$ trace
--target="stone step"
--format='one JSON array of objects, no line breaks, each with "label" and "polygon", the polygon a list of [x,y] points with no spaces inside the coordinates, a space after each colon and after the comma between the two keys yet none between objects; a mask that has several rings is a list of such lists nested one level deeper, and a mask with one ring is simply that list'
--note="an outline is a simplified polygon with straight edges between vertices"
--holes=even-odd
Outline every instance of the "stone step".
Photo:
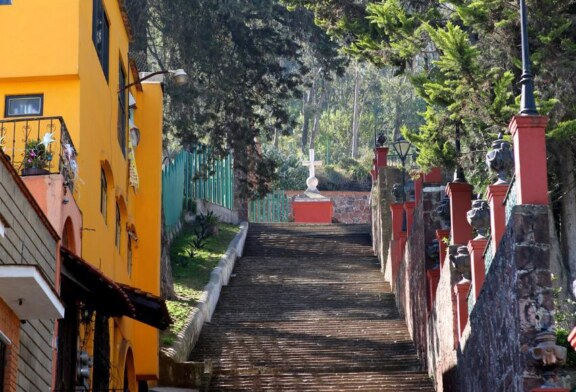
[{"label": "stone step", "polygon": [[380,273],[378,259],[373,256],[368,225],[327,225],[251,224],[243,256],[237,263],[228,286],[223,287],[218,305],[211,321],[204,325],[201,336],[189,359],[195,361],[211,360],[214,367],[209,391],[346,391],[351,390],[374,391],[434,391],[433,387],[418,358],[404,321],[397,310],[394,295]]},{"label": "stone step", "polygon": [[210,391],[277,391],[312,392],[334,391],[341,392],[348,391],[413,392],[435,392],[427,376],[421,373],[399,372],[384,373],[380,372],[347,372],[343,373],[287,373],[271,375],[232,376],[224,375],[217,375],[213,380]]}]

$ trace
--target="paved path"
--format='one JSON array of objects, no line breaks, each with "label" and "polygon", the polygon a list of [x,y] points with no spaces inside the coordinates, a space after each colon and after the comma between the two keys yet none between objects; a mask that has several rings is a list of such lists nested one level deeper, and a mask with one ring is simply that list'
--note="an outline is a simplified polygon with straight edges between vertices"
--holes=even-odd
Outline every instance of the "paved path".
[{"label": "paved path", "polygon": [[378,259],[372,255],[368,225],[325,225],[251,224],[243,258],[238,261],[230,284],[224,288],[211,323],[205,324],[199,342],[189,358],[194,361],[214,360],[214,370],[210,391],[388,391],[392,392],[415,391],[434,392],[426,373],[422,372],[406,327],[396,308],[394,297],[379,271]]}]

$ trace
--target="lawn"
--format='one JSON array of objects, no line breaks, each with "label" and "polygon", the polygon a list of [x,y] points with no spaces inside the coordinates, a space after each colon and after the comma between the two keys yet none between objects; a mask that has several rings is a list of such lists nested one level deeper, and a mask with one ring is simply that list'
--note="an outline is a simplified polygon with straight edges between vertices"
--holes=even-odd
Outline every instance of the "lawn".
[{"label": "lawn", "polygon": [[184,328],[185,322],[200,298],[205,286],[209,281],[211,272],[225,253],[231,241],[240,229],[236,226],[218,222],[218,233],[208,238],[203,249],[195,249],[193,243],[196,238],[194,225],[185,225],[180,233],[172,242],[170,253],[172,265],[175,291],[179,299],[172,301],[166,301],[173,323],[161,336],[161,346],[171,346],[178,333]]}]

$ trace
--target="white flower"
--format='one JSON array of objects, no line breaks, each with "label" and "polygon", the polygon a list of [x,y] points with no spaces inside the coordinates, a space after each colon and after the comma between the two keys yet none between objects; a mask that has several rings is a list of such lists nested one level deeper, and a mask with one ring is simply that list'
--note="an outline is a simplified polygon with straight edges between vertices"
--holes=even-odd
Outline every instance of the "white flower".
[{"label": "white flower", "polygon": [[54,133],[53,132],[51,133],[47,132],[43,137],[42,142],[41,140],[40,144],[43,144],[46,149],[49,147],[47,146],[56,140],[53,137]]}]

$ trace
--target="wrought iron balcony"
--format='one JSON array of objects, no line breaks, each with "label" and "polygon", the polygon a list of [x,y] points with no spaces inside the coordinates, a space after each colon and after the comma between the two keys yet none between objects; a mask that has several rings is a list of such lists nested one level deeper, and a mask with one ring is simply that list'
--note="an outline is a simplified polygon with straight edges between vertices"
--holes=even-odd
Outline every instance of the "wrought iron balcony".
[{"label": "wrought iron balcony", "polygon": [[77,176],[78,168],[76,158],[76,150],[66,126],[64,119],[60,116],[44,117],[16,118],[0,120],[0,149],[11,162],[14,168],[22,175],[62,174],[69,188],[73,192],[74,182]]}]

